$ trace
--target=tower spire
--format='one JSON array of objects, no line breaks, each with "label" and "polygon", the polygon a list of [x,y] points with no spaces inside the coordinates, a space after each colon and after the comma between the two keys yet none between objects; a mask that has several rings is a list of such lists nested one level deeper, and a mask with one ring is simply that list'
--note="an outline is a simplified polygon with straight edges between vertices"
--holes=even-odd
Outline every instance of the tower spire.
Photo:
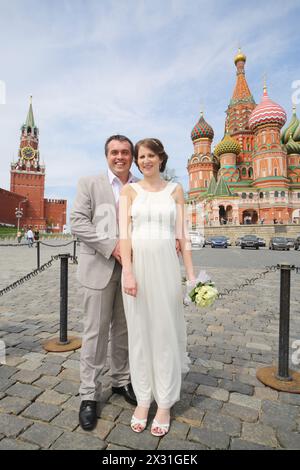
[{"label": "tower spire", "polygon": [[238,55],[237,53],[234,60],[237,70],[236,72],[237,78],[233,94],[231,100],[231,105],[236,103],[240,101],[244,103],[246,101],[253,103],[255,102],[250,91],[247,81],[245,77],[245,70],[244,68],[246,60],[246,56],[243,53],[239,47]]},{"label": "tower spire", "polygon": [[30,106],[29,104],[29,109],[26,120],[25,125],[27,127],[33,128],[32,129],[36,127],[35,125],[33,112],[32,103],[32,95],[31,95],[29,100]]}]

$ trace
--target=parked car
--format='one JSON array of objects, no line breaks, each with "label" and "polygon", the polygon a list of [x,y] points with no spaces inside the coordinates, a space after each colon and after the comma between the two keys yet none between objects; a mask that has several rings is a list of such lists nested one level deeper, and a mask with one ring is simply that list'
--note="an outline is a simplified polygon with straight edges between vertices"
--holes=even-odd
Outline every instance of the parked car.
[{"label": "parked car", "polygon": [[227,242],[227,238],[224,236],[218,236],[216,237],[212,237],[211,240],[211,248],[215,248],[218,247],[223,248],[227,248],[228,244]]},{"label": "parked car", "polygon": [[288,245],[290,248],[294,248],[295,244],[295,241],[297,241],[293,238],[287,238],[288,244]]},{"label": "parked car", "polygon": [[201,248],[205,246],[205,240],[203,236],[197,231],[190,231],[189,234],[191,241],[192,248],[193,247],[199,247]]},{"label": "parked car", "polygon": [[241,247],[241,249],[248,248],[252,248],[259,249],[259,240],[257,236],[255,235],[247,235],[243,237],[242,237],[240,245]]},{"label": "parked car", "polygon": [[288,250],[291,248],[288,246],[288,242],[287,238],[283,237],[272,237],[269,243],[269,249],[272,250]]},{"label": "parked car", "polygon": [[266,242],[265,239],[264,239],[260,237],[258,237],[259,245],[260,247],[264,247],[266,246]]},{"label": "parked car", "polygon": [[296,236],[298,237],[295,239],[294,245],[294,249],[297,250],[300,248],[300,236]]}]

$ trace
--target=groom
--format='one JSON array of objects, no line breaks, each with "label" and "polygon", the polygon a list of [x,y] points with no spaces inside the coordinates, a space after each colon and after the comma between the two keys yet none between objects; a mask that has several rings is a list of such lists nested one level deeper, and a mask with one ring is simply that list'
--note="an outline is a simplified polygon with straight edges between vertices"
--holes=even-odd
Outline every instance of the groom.
[{"label": "groom", "polygon": [[127,137],[120,135],[115,135],[108,138],[105,144],[105,151],[108,167],[106,172],[96,176],[80,178],[78,185],[78,190],[70,218],[72,233],[80,239],[81,245],[78,273],[78,279],[83,287],[84,331],[82,341],[80,364],[80,388],[81,404],[79,414],[79,420],[81,427],[85,430],[91,430],[97,425],[97,402],[100,397],[103,372],[106,364],[108,343],[110,338],[111,360],[112,392],[123,395],[126,401],[136,405],[136,399],[130,381],[128,355],[128,347],[127,328],[123,305],[121,287],[121,262],[118,235],[118,205],[120,191],[123,185],[137,180],[130,172],[133,156],[133,144]]}]

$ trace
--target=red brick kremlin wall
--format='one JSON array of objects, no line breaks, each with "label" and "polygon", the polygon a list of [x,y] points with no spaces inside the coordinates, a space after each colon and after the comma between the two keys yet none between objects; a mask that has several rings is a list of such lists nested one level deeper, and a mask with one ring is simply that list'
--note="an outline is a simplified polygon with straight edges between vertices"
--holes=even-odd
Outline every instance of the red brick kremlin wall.
[{"label": "red brick kremlin wall", "polygon": [[[24,200],[24,197],[22,196],[0,188],[0,224],[6,224],[17,225],[17,220],[15,214],[15,209],[19,207],[19,203]],[[21,204],[20,207],[22,207],[24,216],[26,216],[26,204]]]},{"label": "red brick kremlin wall", "polygon": [[44,210],[45,218],[48,224],[53,226],[53,232],[63,232],[63,227],[66,223],[67,201],[65,200],[58,200],[44,199]]}]

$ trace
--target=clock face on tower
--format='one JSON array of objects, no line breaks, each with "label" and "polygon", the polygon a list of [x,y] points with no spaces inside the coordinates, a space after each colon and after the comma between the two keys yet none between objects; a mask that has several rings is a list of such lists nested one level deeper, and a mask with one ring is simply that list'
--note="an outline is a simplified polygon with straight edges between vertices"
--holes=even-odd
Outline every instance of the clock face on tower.
[{"label": "clock face on tower", "polygon": [[29,160],[33,159],[35,155],[35,151],[32,147],[28,146],[24,147],[23,147],[21,151],[22,157],[27,160]]}]

